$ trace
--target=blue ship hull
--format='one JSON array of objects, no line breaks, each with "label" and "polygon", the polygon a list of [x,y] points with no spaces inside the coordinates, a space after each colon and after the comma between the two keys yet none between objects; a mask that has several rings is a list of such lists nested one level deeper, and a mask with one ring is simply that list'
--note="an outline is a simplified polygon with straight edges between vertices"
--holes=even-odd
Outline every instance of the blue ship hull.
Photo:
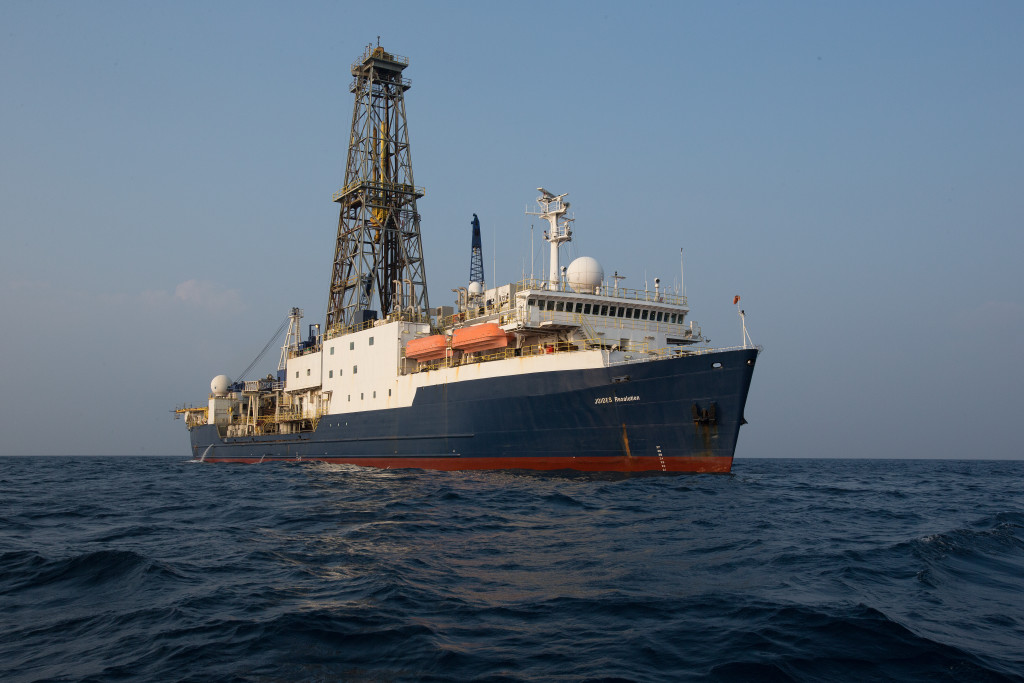
[{"label": "blue ship hull", "polygon": [[311,460],[390,468],[412,467],[447,470],[491,469],[730,472],[757,352],[755,348],[667,358],[604,368],[537,373],[451,383],[419,389],[410,407],[322,416],[313,431],[292,434],[223,438],[215,425],[199,425],[190,431],[193,457],[209,462],[262,462],[280,460]]}]

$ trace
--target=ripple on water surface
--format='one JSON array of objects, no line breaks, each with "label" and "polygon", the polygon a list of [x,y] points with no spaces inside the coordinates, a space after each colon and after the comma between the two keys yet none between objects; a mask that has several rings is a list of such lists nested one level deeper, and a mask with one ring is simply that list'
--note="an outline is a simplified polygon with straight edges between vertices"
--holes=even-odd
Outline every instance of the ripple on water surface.
[{"label": "ripple on water surface", "polygon": [[497,678],[511,680],[1023,680],[1024,594],[1024,507],[1018,487],[1024,463],[905,461],[737,461],[733,475],[620,476],[559,473],[386,471],[308,463],[232,466],[194,465],[170,458],[4,458],[0,540],[0,678],[7,680],[304,680]]}]

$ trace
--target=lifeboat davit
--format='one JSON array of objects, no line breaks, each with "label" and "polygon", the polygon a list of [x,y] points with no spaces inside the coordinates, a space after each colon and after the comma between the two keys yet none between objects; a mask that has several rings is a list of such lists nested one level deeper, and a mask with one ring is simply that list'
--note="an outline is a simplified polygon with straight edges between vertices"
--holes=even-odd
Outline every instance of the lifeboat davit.
[{"label": "lifeboat davit", "polygon": [[468,353],[507,347],[509,342],[508,336],[497,323],[484,323],[472,326],[456,329],[452,335],[452,348]]},{"label": "lifeboat davit", "polygon": [[440,359],[446,357],[447,349],[446,339],[444,335],[439,334],[410,340],[406,346],[406,357],[412,359],[422,362]]}]

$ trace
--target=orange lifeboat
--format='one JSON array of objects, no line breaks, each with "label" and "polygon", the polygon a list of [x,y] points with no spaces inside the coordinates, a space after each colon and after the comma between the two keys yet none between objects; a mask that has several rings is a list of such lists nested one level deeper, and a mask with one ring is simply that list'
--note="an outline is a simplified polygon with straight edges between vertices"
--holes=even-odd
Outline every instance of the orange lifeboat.
[{"label": "orange lifeboat", "polygon": [[440,334],[414,339],[409,341],[406,346],[406,357],[412,359],[423,362],[440,359],[446,357],[446,340],[445,336]]},{"label": "orange lifeboat", "polygon": [[454,330],[452,337],[452,348],[469,353],[507,347],[509,342],[508,335],[495,323],[486,323]]}]

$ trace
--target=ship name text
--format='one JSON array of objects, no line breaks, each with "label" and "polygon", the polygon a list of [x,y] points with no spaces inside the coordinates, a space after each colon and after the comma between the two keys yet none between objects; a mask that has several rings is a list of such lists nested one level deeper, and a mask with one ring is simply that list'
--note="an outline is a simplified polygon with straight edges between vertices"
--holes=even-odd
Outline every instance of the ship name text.
[{"label": "ship name text", "polygon": [[594,404],[596,405],[613,403],[626,402],[639,401],[640,397],[637,395],[632,395],[630,396],[615,396],[599,397],[594,399]]}]

